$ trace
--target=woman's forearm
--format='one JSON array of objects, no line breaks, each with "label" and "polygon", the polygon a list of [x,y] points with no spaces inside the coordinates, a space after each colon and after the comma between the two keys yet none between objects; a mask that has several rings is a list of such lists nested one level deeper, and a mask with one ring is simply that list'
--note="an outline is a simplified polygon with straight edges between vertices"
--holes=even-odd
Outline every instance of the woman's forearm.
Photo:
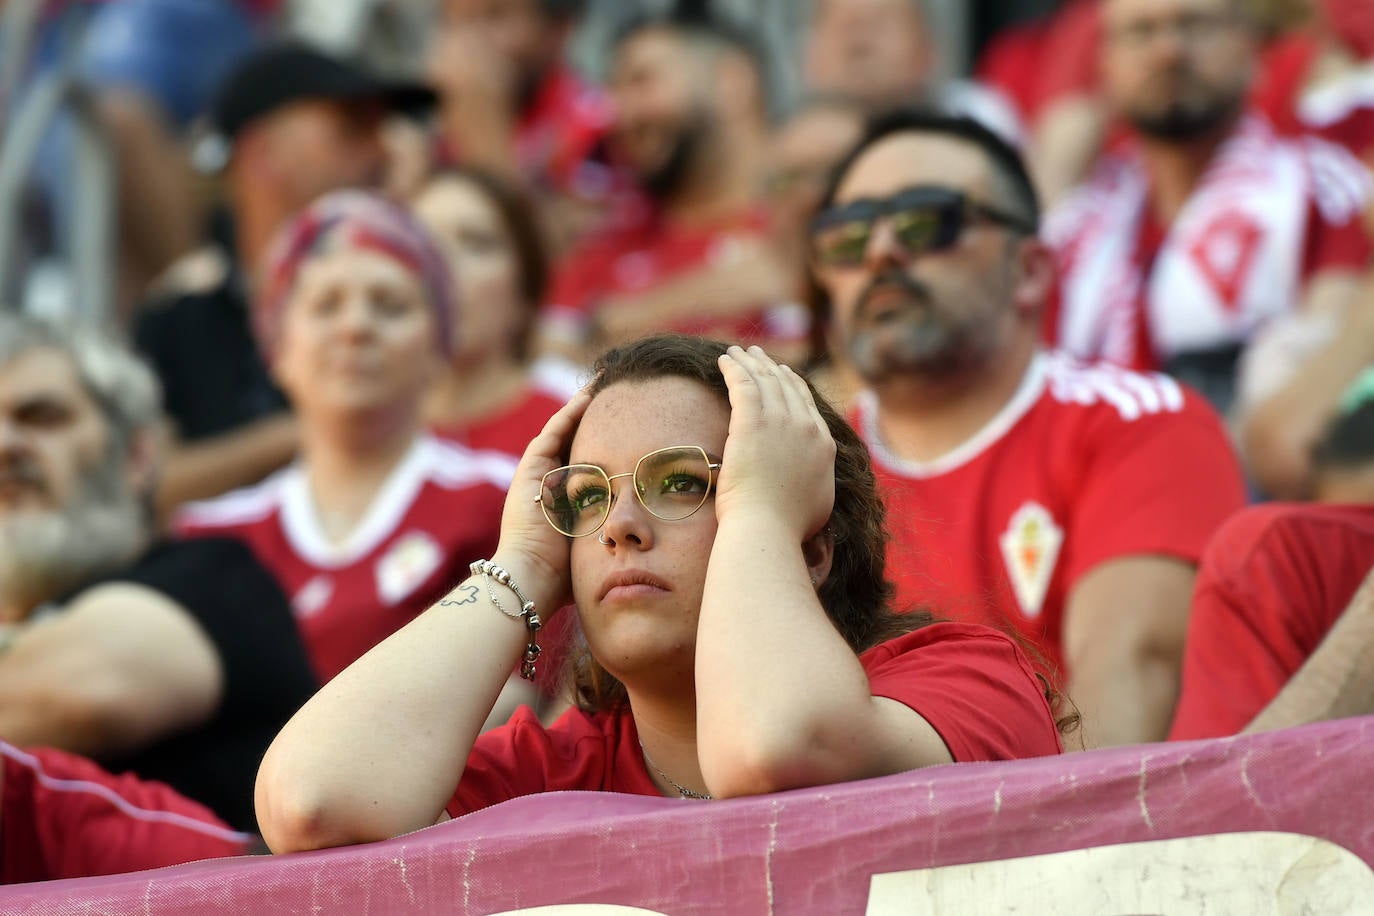
[{"label": "woman's forearm", "polygon": [[749,794],[855,778],[862,775],[863,742],[855,737],[871,724],[872,707],[867,678],[858,659],[825,615],[809,576],[801,548],[790,544],[786,530],[771,531],[765,519],[723,523],[717,534],[705,586],[696,653],[699,755],[703,774],[715,794]]},{"label": "woman's forearm", "polygon": [[[518,659],[529,635],[524,621],[509,618],[492,606],[486,582],[479,576],[468,579],[415,620],[367,653],[320,690],[291,720],[270,746],[259,772],[256,790],[257,812],[262,834],[275,852],[375,841],[428,826],[436,821],[456,787],[472,745]],[[556,599],[551,590],[540,588],[532,571],[503,563],[541,611]],[[511,591],[496,584],[495,591],[507,611],[519,610]]]}]

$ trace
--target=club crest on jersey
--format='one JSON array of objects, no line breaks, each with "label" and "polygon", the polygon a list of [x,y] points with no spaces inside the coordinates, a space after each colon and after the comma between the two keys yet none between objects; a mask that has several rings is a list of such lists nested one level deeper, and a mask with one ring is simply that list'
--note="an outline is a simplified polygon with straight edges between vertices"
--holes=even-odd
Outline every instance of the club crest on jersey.
[{"label": "club crest on jersey", "polygon": [[292,599],[293,610],[296,616],[302,618],[309,618],[320,612],[330,600],[334,592],[334,582],[330,576],[321,574],[312,578],[296,592]]},{"label": "club crest on jersey", "polygon": [[1024,504],[1012,515],[1008,528],[1000,537],[1000,545],[1006,567],[1020,608],[1027,617],[1036,618],[1041,612],[1063,541],[1063,532],[1045,507],[1033,501]]},{"label": "club crest on jersey", "polygon": [[442,550],[432,537],[423,532],[415,531],[402,536],[393,545],[377,562],[375,570],[379,597],[387,604],[395,605],[413,592],[436,571],[442,561]]}]

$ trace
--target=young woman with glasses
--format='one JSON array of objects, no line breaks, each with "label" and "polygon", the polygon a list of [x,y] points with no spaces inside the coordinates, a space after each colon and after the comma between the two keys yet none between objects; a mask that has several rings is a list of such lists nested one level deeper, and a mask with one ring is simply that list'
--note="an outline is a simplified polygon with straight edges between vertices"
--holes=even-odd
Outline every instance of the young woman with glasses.
[{"label": "young woman with glasses", "polygon": [[[258,814],[264,837],[276,852],[378,840],[521,795],[573,788],[699,799],[755,794],[883,775],[929,765],[1058,753],[1062,745],[1044,686],[1013,640],[992,629],[890,613],[882,513],[866,449],[842,418],[799,377],[761,352],[682,337],[656,337],[605,354],[592,383],[551,420],[525,453],[507,497],[497,554],[424,614],[341,674],[305,706],[278,736],[258,773]],[[527,711],[479,739],[478,731],[514,661],[538,669],[538,626],[571,600],[587,650],[571,664],[579,704],[546,729]]]}]

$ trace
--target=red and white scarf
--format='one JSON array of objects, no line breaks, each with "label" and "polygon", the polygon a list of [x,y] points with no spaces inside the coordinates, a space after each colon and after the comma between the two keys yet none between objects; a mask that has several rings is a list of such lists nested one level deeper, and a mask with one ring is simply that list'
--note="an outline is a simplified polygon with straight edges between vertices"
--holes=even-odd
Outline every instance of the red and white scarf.
[{"label": "red and white scarf", "polygon": [[1296,308],[1301,292],[1308,214],[1313,201],[1330,222],[1345,222],[1362,211],[1369,192],[1367,176],[1352,171],[1343,152],[1314,139],[1280,140],[1265,119],[1250,115],[1222,147],[1170,228],[1152,263],[1138,236],[1148,201],[1148,179],[1138,157],[1129,155],[1106,165],[1049,218],[1046,235],[1059,254],[1060,309],[1054,333],[1060,346],[1076,355],[1147,369],[1178,354],[1243,344],[1263,324]]}]

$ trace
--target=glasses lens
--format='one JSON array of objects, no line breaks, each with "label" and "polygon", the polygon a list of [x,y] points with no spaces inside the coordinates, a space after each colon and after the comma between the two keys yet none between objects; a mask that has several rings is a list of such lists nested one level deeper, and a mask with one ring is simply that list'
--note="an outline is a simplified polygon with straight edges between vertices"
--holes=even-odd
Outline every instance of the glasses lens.
[{"label": "glasses lens", "polygon": [[610,484],[604,472],[594,465],[571,465],[551,472],[545,476],[541,492],[541,507],[549,523],[558,531],[568,536],[579,537],[590,533],[596,529],[608,512],[610,503]]},{"label": "glasses lens", "polygon": [[952,208],[923,206],[902,209],[892,214],[891,223],[894,234],[908,253],[915,254],[947,247],[957,239],[962,228],[961,212]]},{"label": "glasses lens", "polygon": [[644,457],[636,466],[635,485],[642,503],[654,515],[665,520],[679,520],[690,516],[704,504],[711,490],[711,471],[707,457],[703,450],[693,447],[683,447],[658,451]]},{"label": "glasses lens", "polygon": [[822,264],[834,266],[854,266],[862,263],[866,252],[873,224],[872,220],[862,219],[854,219],[829,226],[814,232],[812,242],[817,260]]}]

